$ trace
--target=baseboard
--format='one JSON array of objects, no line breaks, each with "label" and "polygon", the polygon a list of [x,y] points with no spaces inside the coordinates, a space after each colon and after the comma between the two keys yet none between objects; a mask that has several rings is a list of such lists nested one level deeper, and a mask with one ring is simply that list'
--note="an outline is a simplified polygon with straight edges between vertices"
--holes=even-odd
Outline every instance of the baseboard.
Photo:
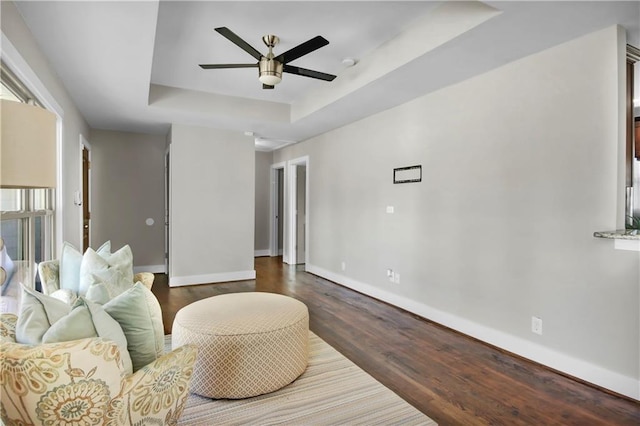
[{"label": "baseboard", "polygon": [[136,273],[145,272],[160,273],[164,273],[166,272],[164,263],[161,265],[150,265],[134,266],[133,268],[133,272]]},{"label": "baseboard", "polygon": [[256,278],[256,274],[255,270],[249,270],[245,271],[238,271],[188,276],[175,276],[169,277],[169,287],[175,287],[199,284],[223,282],[247,280],[251,280]]},{"label": "baseboard", "polygon": [[585,361],[553,350],[532,342],[473,322],[465,319],[361,282],[352,279],[311,264],[306,264],[307,272],[317,275],[420,316],[497,347],[569,375],[634,399],[640,400],[640,380],[620,374]]},{"label": "baseboard", "polygon": [[254,253],[254,257],[259,257],[270,256],[270,251],[269,249],[266,249],[262,250],[255,250]]}]

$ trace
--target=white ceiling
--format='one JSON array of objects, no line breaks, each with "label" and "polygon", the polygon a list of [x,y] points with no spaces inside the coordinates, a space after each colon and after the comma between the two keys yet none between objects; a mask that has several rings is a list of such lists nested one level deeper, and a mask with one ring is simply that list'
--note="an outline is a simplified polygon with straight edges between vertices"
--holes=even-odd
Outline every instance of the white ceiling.
[{"label": "white ceiling", "polygon": [[[626,27],[629,42],[640,46],[640,2],[562,2],[490,1],[486,2],[396,1],[289,1],[285,2],[267,1],[180,1],[102,2],[16,1],[18,9],[89,125],[94,128],[147,133],[166,134],[172,122],[255,132],[258,149],[268,149],[303,140],[576,37],[617,23]],[[276,34],[281,40],[274,53],[281,53],[317,35],[323,35],[331,44],[295,61],[293,65],[338,75],[333,83],[287,74],[274,90],[262,90],[255,68],[215,70],[201,70],[199,63],[253,63],[254,59],[212,29],[225,25],[262,53],[268,51],[260,39],[264,34]],[[351,69],[341,63],[347,56],[358,61]]]}]

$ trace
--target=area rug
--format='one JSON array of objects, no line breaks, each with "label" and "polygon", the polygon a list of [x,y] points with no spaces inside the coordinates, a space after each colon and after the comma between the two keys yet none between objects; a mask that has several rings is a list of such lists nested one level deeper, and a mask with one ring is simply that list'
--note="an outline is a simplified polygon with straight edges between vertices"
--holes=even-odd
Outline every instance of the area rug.
[{"label": "area rug", "polygon": [[[277,391],[265,395],[239,400],[216,400],[190,394],[179,425],[318,425],[437,425],[434,421],[419,411],[365,372],[317,336],[310,331],[310,355],[308,369],[291,384]],[[166,349],[170,350],[170,336],[165,336]]]}]

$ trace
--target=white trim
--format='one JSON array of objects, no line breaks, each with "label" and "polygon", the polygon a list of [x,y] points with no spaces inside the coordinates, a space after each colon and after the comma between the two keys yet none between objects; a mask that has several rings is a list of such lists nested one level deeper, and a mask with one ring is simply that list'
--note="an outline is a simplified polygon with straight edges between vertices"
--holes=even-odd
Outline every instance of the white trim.
[{"label": "white trim", "polygon": [[[270,255],[275,256],[282,253],[278,246],[279,238],[278,221],[277,217],[278,213],[278,204],[279,192],[278,177],[278,170],[283,169],[283,193],[285,180],[284,176],[286,172],[286,162],[279,162],[281,163],[272,164],[270,170],[270,178],[271,182],[270,191],[270,216],[269,239]],[[284,226],[284,210],[282,222]]]},{"label": "white trim", "polygon": [[202,275],[184,276],[169,277],[169,286],[172,287],[185,286],[199,284],[235,281],[248,280],[252,280],[256,278],[256,274],[255,270],[248,270],[246,271],[237,271],[221,273],[206,274]]},{"label": "white trim", "polygon": [[24,59],[5,34],[2,32],[1,37],[0,52],[1,50],[3,60],[20,80],[33,94],[38,100],[42,102],[46,109],[56,113],[60,118],[64,118],[64,110],[56,101],[49,91],[37,76],[37,75]]},{"label": "white trim", "polygon": [[164,240],[163,253],[165,266],[163,272],[170,276],[169,265],[169,260],[171,248],[170,245],[171,240],[170,229],[170,210],[171,206],[169,204],[171,196],[171,184],[170,180],[171,176],[170,169],[171,161],[170,154],[171,156],[170,144],[166,147],[164,159],[164,222],[163,226],[164,234]]},{"label": "white trim", "polygon": [[259,257],[270,256],[271,252],[271,250],[269,249],[264,249],[262,250],[255,250],[254,253],[254,257]]},{"label": "white trim", "polygon": [[305,259],[304,263],[307,264],[309,256],[308,248],[309,242],[309,225],[310,221],[309,214],[309,180],[310,173],[309,166],[309,156],[304,156],[288,161],[285,170],[289,172],[285,179],[287,184],[285,190],[286,197],[285,200],[286,221],[284,222],[286,232],[284,240],[284,251],[283,262],[290,264],[297,264],[297,252],[296,248],[297,230],[296,222],[297,186],[297,166],[306,166],[305,193],[305,209],[307,215],[305,225]]},{"label": "white trim", "polygon": [[454,315],[390,292],[307,263],[306,271],[393,305],[487,343],[572,376],[611,390],[634,399],[640,400],[640,380],[632,377],[626,376],[580,359],[553,350],[531,341],[514,336],[476,323],[464,318]]},{"label": "white trim", "polygon": [[52,258],[58,258],[58,249],[62,247],[64,239],[63,234],[63,211],[64,207],[63,172],[63,165],[62,163],[64,151],[63,146],[63,128],[64,110],[38,77],[37,75],[4,33],[0,31],[0,53],[4,62],[16,76],[33,94],[44,106],[48,110],[55,113],[57,117],[56,124],[56,137],[57,141],[56,152],[57,171],[55,197],[55,228],[54,230],[56,242],[53,249]]},{"label": "white trim", "polygon": [[141,265],[139,266],[134,266],[133,269],[134,274],[137,273],[145,272],[158,273],[164,273],[165,271],[165,266],[163,265]]}]

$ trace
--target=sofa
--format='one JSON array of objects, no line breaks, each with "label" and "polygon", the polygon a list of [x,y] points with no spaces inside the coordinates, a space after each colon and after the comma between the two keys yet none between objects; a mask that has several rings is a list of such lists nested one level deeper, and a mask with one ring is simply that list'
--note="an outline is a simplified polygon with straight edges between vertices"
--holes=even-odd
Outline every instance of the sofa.
[{"label": "sofa", "polygon": [[133,274],[133,253],[128,245],[112,253],[109,241],[96,250],[89,248],[83,254],[66,242],[62,247],[60,259],[41,263],[38,268],[43,286],[43,293],[21,284],[19,311],[0,314],[0,416],[5,425],[175,425],[182,413],[187,398],[197,352],[196,346],[184,345],[165,355],[165,340],[161,306],[150,289],[153,282],[153,273]]},{"label": "sofa", "polygon": [[185,405],[197,351],[196,346],[183,346],[159,358],[131,374],[126,374],[118,345],[113,341],[98,337],[36,345],[24,345],[16,342],[16,325],[19,318],[13,314],[0,314],[0,360],[1,418],[5,425],[77,425],[88,424],[116,426],[123,425],[176,425]]}]

